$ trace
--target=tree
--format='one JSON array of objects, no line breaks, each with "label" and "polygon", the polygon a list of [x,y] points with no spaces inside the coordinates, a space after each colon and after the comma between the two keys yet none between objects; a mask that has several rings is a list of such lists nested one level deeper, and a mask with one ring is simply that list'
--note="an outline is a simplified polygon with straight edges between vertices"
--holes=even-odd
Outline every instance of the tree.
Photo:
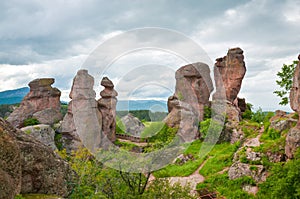
[{"label": "tree", "polygon": [[293,77],[295,69],[299,61],[293,61],[293,63],[289,65],[283,64],[281,71],[278,72],[277,75],[279,78],[279,80],[276,80],[276,82],[279,86],[282,89],[272,92],[275,94],[282,99],[281,100],[279,103],[281,105],[287,105],[289,102],[288,95],[292,87],[293,81]]}]

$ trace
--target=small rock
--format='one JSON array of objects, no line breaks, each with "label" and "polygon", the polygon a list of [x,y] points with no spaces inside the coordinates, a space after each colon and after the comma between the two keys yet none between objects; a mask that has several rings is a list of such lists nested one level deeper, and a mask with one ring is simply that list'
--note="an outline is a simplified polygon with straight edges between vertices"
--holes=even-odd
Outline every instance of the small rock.
[{"label": "small rock", "polygon": [[132,115],[130,113],[120,119],[125,127],[125,131],[133,136],[137,136],[139,137],[141,133],[144,129],[145,127],[143,123],[137,118]]},{"label": "small rock", "polygon": [[32,136],[35,137],[35,138],[54,150],[58,149],[57,148],[55,144],[54,138],[55,136],[55,132],[51,127],[50,125],[41,124],[39,125],[30,126],[22,128],[21,129],[24,133]]}]

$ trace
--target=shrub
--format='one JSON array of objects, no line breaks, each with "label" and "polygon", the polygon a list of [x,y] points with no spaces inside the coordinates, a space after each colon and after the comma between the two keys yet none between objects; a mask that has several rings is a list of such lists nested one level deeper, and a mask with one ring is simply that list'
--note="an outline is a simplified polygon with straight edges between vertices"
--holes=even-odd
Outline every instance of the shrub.
[{"label": "shrub", "polygon": [[300,150],[298,149],[294,160],[291,160],[285,163],[286,164],[282,163],[275,164],[275,165],[271,170],[270,175],[264,183],[260,184],[260,189],[258,193],[258,197],[261,198],[279,198],[277,199],[286,198],[300,198]]},{"label": "shrub", "polygon": [[41,123],[37,120],[39,119],[33,118],[27,118],[29,119],[25,119],[23,123],[23,125],[24,127],[29,126],[40,124]]}]

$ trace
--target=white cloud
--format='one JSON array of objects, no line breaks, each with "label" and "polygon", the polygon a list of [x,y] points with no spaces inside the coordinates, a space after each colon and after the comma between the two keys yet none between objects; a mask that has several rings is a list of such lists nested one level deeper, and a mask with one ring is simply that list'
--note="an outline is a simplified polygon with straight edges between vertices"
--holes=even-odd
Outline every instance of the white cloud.
[{"label": "white cloud", "polygon": [[[151,1],[131,2],[83,0],[69,1],[23,1],[14,0],[0,2],[0,90],[6,90],[26,86],[32,79],[45,76],[56,78],[55,86],[62,90],[62,99],[67,100],[73,77],[81,66],[89,68],[91,74],[95,76],[95,88],[98,95],[102,88],[99,84],[102,67],[110,57],[101,57],[102,54],[94,54],[97,61],[88,66],[85,61],[88,56],[108,39],[133,28],[149,26],[154,26],[174,29],[185,34],[199,44],[213,61],[218,57],[225,56],[228,49],[239,46],[244,50],[247,72],[239,95],[245,97],[256,106],[260,106],[264,109],[276,109],[283,108],[277,105],[279,100],[272,92],[277,88],[275,83],[277,71],[281,68],[283,63],[289,63],[297,58],[299,51],[300,36],[299,32],[300,26],[300,2],[291,0],[287,1],[264,0],[222,1],[159,1],[155,3]],[[114,43],[103,50],[110,52],[112,56],[137,43],[147,45],[153,43],[158,44],[165,48],[170,47],[179,53],[155,49],[132,52],[118,58],[105,72],[115,83],[121,98],[126,97],[126,93],[135,91],[134,98],[156,98],[168,95],[174,87],[175,81],[174,74],[175,70],[189,62],[184,59],[186,54],[193,55],[188,61],[195,62],[204,57],[197,49],[197,45],[192,45],[188,47],[176,37],[160,37],[156,40],[145,34],[140,35],[131,35],[133,40],[123,39]],[[147,66],[151,67],[161,65],[159,73],[143,69]],[[153,83],[152,86],[146,83]]]}]

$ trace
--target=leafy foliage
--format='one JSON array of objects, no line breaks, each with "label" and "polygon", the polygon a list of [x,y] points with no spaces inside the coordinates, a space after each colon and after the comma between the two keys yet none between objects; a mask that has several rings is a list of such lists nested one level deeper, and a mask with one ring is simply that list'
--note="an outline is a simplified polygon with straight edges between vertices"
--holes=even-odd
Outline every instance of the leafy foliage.
[{"label": "leafy foliage", "polygon": [[203,189],[205,189],[213,193],[214,192],[218,192],[220,196],[225,196],[226,198],[237,199],[243,198],[244,199],[248,199],[255,198],[254,196],[247,193],[242,189],[243,185],[250,185],[254,184],[254,181],[249,177],[244,177],[232,180],[229,179],[228,175],[227,171],[226,173],[218,175],[215,175],[211,176],[204,181],[204,183],[197,184],[197,188],[200,193]]},{"label": "leafy foliage", "polygon": [[287,198],[293,199],[291,198],[300,198],[300,151],[299,149],[295,156],[295,160],[291,160],[284,164],[285,163],[279,163],[275,165],[272,169],[270,173],[270,175],[265,182],[260,185],[260,189],[258,194],[259,198],[272,198],[276,199]]},{"label": "leafy foliage", "polygon": [[72,167],[79,176],[79,180],[69,198],[80,199],[90,198],[93,199],[136,199],[159,198],[194,198],[189,193],[190,189],[188,186],[184,187],[179,186],[178,184],[172,185],[167,180],[153,180],[146,190],[146,185],[148,185],[149,175],[151,174],[133,173],[121,172],[104,166],[92,157],[87,149],[81,149],[68,156],[64,150],[59,152],[62,157],[68,160]]},{"label": "leafy foliage", "polygon": [[61,113],[63,117],[65,116],[68,110],[68,104],[66,103],[61,103],[60,113]]},{"label": "leafy foliage", "polygon": [[253,115],[253,112],[252,111],[253,105],[249,103],[246,104],[246,109],[244,113],[242,114],[242,118],[245,119],[251,119]]},{"label": "leafy foliage", "polygon": [[276,94],[276,95],[281,98],[280,105],[287,105],[289,101],[288,99],[288,95],[292,87],[293,81],[293,77],[296,66],[297,65],[299,61],[293,61],[293,63],[289,65],[283,64],[283,65],[280,72],[276,73],[279,78],[279,80],[276,80],[276,82],[279,86],[281,89],[282,90],[277,90],[272,93]]},{"label": "leafy foliage", "polygon": [[37,120],[39,119],[33,118],[29,118],[25,120],[24,119],[23,125],[24,127],[29,126],[40,124],[41,123]]}]

